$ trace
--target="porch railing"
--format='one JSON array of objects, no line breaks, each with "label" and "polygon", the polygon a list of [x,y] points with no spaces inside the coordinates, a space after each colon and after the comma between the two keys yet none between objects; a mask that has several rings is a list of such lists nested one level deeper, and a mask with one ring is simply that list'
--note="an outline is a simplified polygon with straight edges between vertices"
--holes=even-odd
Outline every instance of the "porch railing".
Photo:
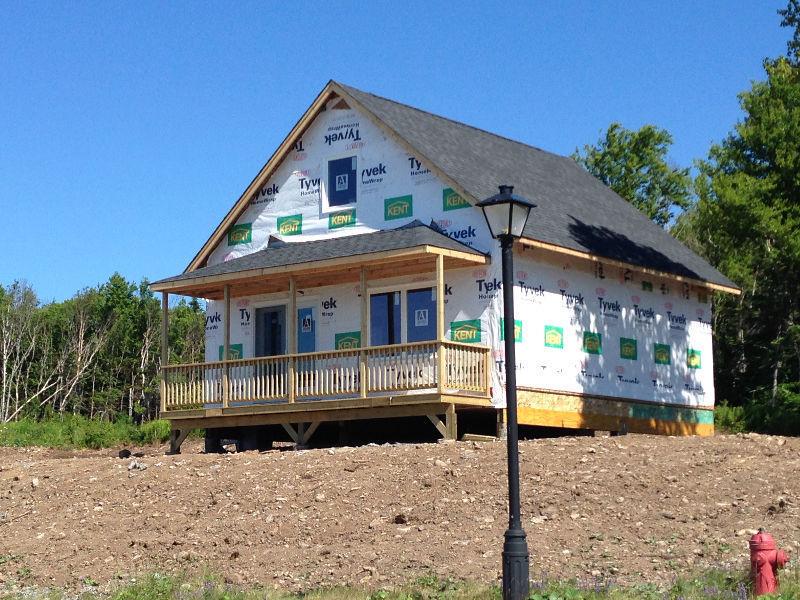
[{"label": "porch railing", "polygon": [[479,396],[489,396],[489,347],[446,341],[427,341],[414,343],[203,363],[166,366],[162,368],[162,410],[182,410],[214,405],[223,407],[253,403],[279,403],[315,400],[356,398],[429,389]]}]

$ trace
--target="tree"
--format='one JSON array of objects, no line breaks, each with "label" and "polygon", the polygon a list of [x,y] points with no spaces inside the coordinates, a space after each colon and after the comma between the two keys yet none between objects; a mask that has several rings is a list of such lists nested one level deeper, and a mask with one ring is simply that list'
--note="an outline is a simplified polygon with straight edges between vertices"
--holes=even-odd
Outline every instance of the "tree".
[{"label": "tree", "polygon": [[182,297],[177,304],[170,310],[169,329],[169,346],[171,355],[175,363],[189,363],[200,362],[204,361],[205,341],[205,313],[198,300],[193,298],[187,303]]},{"label": "tree", "polygon": [[571,157],[592,174],[636,207],[658,225],[666,227],[674,216],[674,209],[686,210],[692,202],[692,184],[688,168],[682,169],[670,165],[667,160],[667,153],[673,141],[672,137],[666,130],[647,124],[637,131],[630,130],[615,122],[610,125],[604,136],[599,139],[596,145],[585,145],[582,152],[577,149]]},{"label": "tree", "polygon": [[0,422],[12,421],[25,411],[34,413],[47,406],[63,414],[71,400],[75,409],[80,409],[79,390],[105,343],[106,328],[94,318],[95,290],[85,290],[67,302],[40,307],[33,289],[24,282],[15,282],[0,293]]},{"label": "tree", "polygon": [[739,95],[744,118],[723,142],[711,148],[708,159],[697,164],[701,173],[695,183],[699,200],[695,209],[682,216],[674,232],[740,285],[744,292],[737,298],[719,294],[715,305],[717,387],[719,396],[736,404],[765,389],[767,402],[775,402],[780,385],[800,381],[800,193],[800,65],[784,57],[765,61],[766,81],[754,82],[751,89]]},{"label": "tree", "polygon": [[782,16],[781,26],[786,27],[793,27],[794,31],[792,39],[787,44],[787,51],[788,59],[796,65],[800,64],[800,0],[789,0],[788,4],[786,9],[779,10],[778,14]]}]

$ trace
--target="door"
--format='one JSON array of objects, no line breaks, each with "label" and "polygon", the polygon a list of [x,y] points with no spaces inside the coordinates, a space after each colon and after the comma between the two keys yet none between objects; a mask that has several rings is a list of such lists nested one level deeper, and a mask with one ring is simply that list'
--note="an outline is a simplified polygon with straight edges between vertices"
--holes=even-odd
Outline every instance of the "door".
[{"label": "door", "polygon": [[281,355],[286,353],[286,311],[285,306],[275,306],[256,309],[255,357]]},{"label": "door", "polygon": [[307,353],[316,351],[316,337],[315,326],[314,309],[310,307],[308,308],[302,308],[298,309],[297,320],[297,349],[299,353]]},{"label": "door", "polygon": [[401,295],[399,291],[387,292],[370,295],[370,346],[380,346],[401,343]]},{"label": "door", "polygon": [[413,342],[435,340],[437,331],[437,312],[435,290],[431,287],[407,291],[407,342]]}]

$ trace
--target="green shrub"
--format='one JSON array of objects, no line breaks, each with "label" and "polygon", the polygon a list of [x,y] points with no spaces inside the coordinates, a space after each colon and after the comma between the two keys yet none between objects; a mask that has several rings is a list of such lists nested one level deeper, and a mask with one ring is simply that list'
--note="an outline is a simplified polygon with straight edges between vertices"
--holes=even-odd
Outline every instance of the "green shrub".
[{"label": "green shrub", "polygon": [[150,421],[143,424],[139,427],[135,433],[135,440],[141,444],[150,444],[166,442],[169,438],[171,429],[169,421],[161,419],[161,420]]},{"label": "green shrub", "polygon": [[0,425],[0,446],[14,446],[18,447],[37,446],[55,448],[71,448],[75,449],[86,448],[97,449],[122,445],[162,443],[169,438],[170,427],[168,422],[163,420],[153,421],[137,426],[128,420],[109,421],[100,419],[89,419],[79,415],[66,414],[51,416],[43,420],[26,419]]},{"label": "green shrub", "polygon": [[730,406],[727,402],[723,402],[715,407],[714,416],[715,428],[727,433],[738,433],[747,430],[747,425],[745,412],[745,408],[741,406]]},{"label": "green shrub", "polygon": [[765,390],[744,407],[747,429],[763,433],[795,436],[800,435],[800,383],[778,385],[776,397],[772,399],[771,390]]}]

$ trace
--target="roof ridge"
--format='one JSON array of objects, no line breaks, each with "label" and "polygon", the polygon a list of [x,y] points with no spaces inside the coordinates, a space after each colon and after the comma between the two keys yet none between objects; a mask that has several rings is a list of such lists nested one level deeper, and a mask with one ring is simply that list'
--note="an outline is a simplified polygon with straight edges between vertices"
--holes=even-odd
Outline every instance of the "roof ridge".
[{"label": "roof ridge", "polygon": [[510,142],[544,153],[554,156],[561,159],[565,159],[574,162],[569,156],[563,155],[505,136],[441,115],[392,99],[388,98],[350,86],[339,81],[331,80],[338,85],[348,90],[353,90],[373,97],[388,102],[443,120],[470,129]]}]

